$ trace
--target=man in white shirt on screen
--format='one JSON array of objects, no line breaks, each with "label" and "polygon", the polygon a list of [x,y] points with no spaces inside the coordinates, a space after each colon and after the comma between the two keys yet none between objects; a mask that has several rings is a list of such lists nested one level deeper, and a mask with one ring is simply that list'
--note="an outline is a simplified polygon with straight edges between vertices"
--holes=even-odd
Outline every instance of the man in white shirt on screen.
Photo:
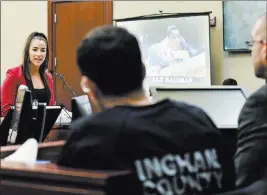
[{"label": "man in white shirt on screen", "polygon": [[[196,54],[197,50],[195,49],[185,41],[184,37],[180,35],[180,33],[177,27],[173,25],[169,25],[167,29],[167,36],[159,43],[151,45],[148,49],[148,57],[145,63],[148,65],[147,72],[148,76],[174,76],[172,74],[175,72],[175,76],[185,76],[189,77],[193,76],[192,73],[192,68],[195,69],[192,65],[191,60],[191,56]],[[173,72],[173,68],[176,70]],[[170,70],[169,67],[172,67]]]},{"label": "man in white shirt on screen", "polygon": [[148,50],[148,63],[151,68],[152,65],[153,69],[155,69],[160,70],[171,65],[175,65],[176,64],[184,61],[188,59],[190,59],[190,55],[188,50],[187,50],[185,46],[186,46],[185,39],[181,36],[179,31],[176,26],[172,25],[168,27],[167,32],[167,36],[159,43],[154,44],[149,47]]}]

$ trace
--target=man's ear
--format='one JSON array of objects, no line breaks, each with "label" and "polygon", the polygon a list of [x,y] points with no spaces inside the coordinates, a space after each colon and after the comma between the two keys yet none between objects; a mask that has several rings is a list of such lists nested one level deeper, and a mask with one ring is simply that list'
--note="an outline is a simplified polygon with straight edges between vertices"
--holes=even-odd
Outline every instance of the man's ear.
[{"label": "man's ear", "polygon": [[265,58],[267,62],[267,43],[265,43],[264,51],[265,55]]},{"label": "man's ear", "polygon": [[99,95],[95,92],[97,92],[97,88],[95,84],[89,79],[86,76],[82,76],[81,79],[81,87],[84,92],[88,95],[89,101],[91,105],[92,111],[94,113],[101,112],[102,110],[102,109],[99,102],[98,103],[97,95]]},{"label": "man's ear", "polygon": [[144,64],[142,64],[142,78],[144,81],[146,74],[146,68]]},{"label": "man's ear", "polygon": [[88,94],[90,90],[89,85],[88,78],[86,76],[82,76],[81,78],[80,85],[83,92],[87,94],[87,92]]},{"label": "man's ear", "polygon": [[267,43],[265,43],[262,49],[262,59],[265,66],[267,66]]}]

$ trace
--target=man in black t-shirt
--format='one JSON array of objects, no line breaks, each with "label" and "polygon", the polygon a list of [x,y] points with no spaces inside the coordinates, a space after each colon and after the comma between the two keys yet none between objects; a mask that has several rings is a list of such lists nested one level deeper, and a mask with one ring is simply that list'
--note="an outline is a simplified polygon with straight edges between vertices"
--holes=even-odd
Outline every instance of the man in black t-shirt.
[{"label": "man in black t-shirt", "polygon": [[62,150],[58,164],[75,168],[115,170],[133,170],[142,184],[145,194],[208,194],[214,192],[225,191],[234,187],[235,178],[233,161],[222,137],[211,120],[201,109],[185,103],[172,101],[167,99],[153,104],[143,90],[142,86],[145,73],[145,69],[141,59],[141,55],[137,39],[125,29],[111,26],[105,26],[92,30],[81,43],[77,51],[77,63],[82,74],[81,85],[83,89],[88,95],[93,110],[96,114],[75,121],[72,126],[73,133]]}]

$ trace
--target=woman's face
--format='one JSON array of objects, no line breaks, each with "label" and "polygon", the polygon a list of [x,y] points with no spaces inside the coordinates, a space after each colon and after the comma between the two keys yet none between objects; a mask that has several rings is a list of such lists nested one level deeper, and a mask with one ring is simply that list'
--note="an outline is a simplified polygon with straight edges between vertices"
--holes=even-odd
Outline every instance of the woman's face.
[{"label": "woman's face", "polygon": [[45,60],[46,58],[47,45],[45,41],[43,39],[39,38],[36,38],[32,39],[29,50],[30,63],[35,66],[39,68]]}]

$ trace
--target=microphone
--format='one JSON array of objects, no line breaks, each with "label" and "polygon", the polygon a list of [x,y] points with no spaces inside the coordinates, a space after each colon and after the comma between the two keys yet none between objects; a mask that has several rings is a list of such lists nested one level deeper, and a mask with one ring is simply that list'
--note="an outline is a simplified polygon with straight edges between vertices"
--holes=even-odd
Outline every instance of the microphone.
[{"label": "microphone", "polygon": [[71,93],[73,96],[77,96],[76,95],[69,85],[67,83],[65,80],[64,76],[61,74],[56,73],[54,70],[49,70],[49,72],[59,78],[68,89]]}]

